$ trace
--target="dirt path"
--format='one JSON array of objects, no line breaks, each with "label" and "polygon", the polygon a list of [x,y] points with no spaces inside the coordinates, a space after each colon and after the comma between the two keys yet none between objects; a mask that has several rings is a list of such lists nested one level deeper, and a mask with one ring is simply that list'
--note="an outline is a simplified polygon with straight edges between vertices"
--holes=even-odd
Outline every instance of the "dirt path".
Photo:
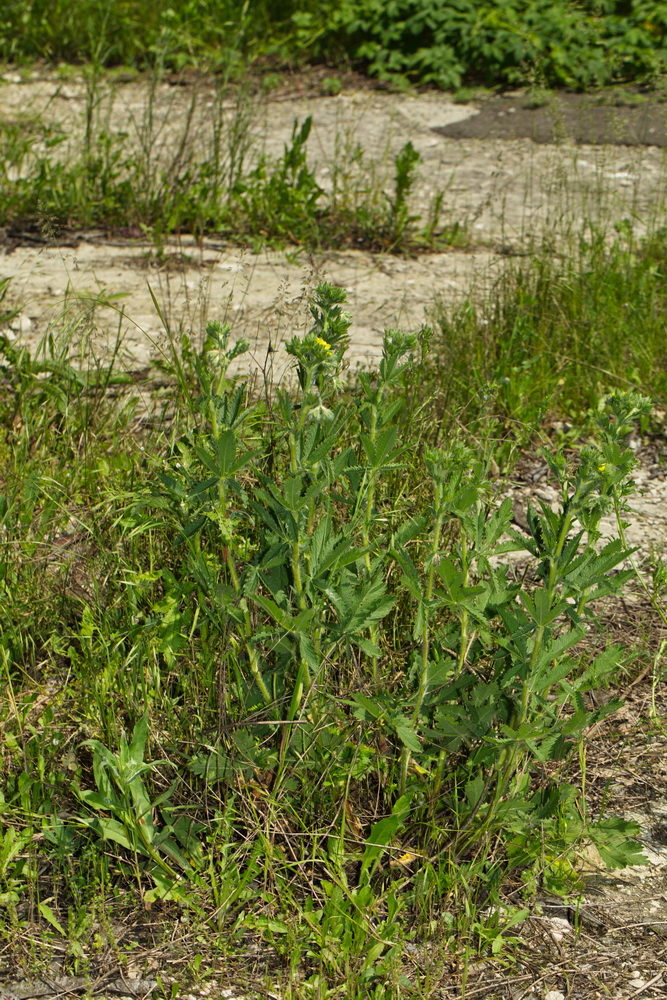
[{"label": "dirt path", "polygon": [[[51,319],[57,327],[74,323],[93,324],[96,350],[113,345],[120,325],[126,364],[134,367],[146,365],[165,348],[165,332],[150,295],[152,289],[174,333],[185,333],[198,343],[207,319],[228,319],[236,336],[248,336],[253,347],[251,365],[263,364],[270,338],[275,344],[307,329],[308,317],[306,293],[319,279],[328,279],[348,290],[350,307],[354,318],[353,340],[349,355],[352,364],[368,362],[380,349],[383,328],[392,326],[412,330],[422,325],[435,294],[458,297],[475,281],[490,281],[497,268],[497,257],[489,252],[424,256],[413,259],[374,256],[357,250],[288,260],[283,252],[267,251],[252,255],[235,248],[223,250],[205,241],[203,248],[173,244],[172,249],[192,258],[177,268],[148,265],[146,245],[113,246],[106,242],[81,242],[75,247],[20,248],[1,259],[0,274],[13,276],[10,300],[20,304],[21,312],[12,324],[15,333],[34,347]],[[273,376],[279,377],[288,357],[279,352]]]},{"label": "dirt path", "polygon": [[125,129],[140,149],[148,144],[166,153],[182,133],[189,115],[195,122],[193,141],[206,146],[218,111],[229,124],[245,114],[255,147],[278,155],[289,140],[294,121],[313,115],[309,152],[322,185],[332,184],[332,172],[352,163],[357,146],[363,149],[365,175],[391,188],[394,155],[409,139],[423,158],[413,200],[414,210],[426,213],[437,191],[446,191],[443,221],[465,225],[473,248],[409,259],[350,251],[312,255],[263,252],[254,256],[209,240],[197,248],[186,240],[165,249],[180,256],[181,267],[147,267],[148,242],[106,240],[103,234],[85,234],[71,246],[6,244],[0,275],[13,277],[10,298],[21,310],[13,332],[34,347],[51,323],[83,322],[93,328],[95,352],[122,333],[127,364],[143,367],[160,349],[164,335],[149,292],[150,285],[174,329],[199,339],[205,318],[229,318],[236,334],[250,337],[256,361],[262,363],[269,343],[301,331],[308,320],[302,291],[323,277],[347,288],[354,326],[351,362],[362,362],[377,353],[385,327],[415,328],[424,322],[436,296],[459,299],[475,284],[493,281],[509,248],[524,248],[546,229],[563,234],[578,229],[583,217],[609,222],[632,217],[638,231],[654,223],[664,201],[663,153],[658,147],[544,145],[525,138],[452,138],[451,132],[489,119],[489,110],[455,104],[445,94],[392,94],[365,89],[328,97],[282,93],[240,109],[237,102],[220,100],[206,82],[177,87],[165,83],[152,92],[144,81],[100,85],[93,95],[81,80],[8,73],[0,87],[0,118],[15,122],[36,117],[61,124],[71,143],[80,142],[88,107],[112,129]]}]

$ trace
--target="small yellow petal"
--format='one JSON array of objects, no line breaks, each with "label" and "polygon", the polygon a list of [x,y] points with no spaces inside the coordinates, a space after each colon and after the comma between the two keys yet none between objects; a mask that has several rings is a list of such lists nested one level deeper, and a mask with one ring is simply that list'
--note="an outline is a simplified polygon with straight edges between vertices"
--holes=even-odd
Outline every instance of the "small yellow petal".
[{"label": "small yellow petal", "polygon": [[406,851],[398,857],[394,858],[390,861],[390,866],[397,866],[395,865],[407,866],[419,860],[423,856],[410,851]]}]

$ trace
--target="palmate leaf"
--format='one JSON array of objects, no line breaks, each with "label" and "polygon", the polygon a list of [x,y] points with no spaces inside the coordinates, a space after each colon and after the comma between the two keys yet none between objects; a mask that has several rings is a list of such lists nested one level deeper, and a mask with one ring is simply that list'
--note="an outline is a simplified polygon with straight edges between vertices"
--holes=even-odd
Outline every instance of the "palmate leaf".
[{"label": "palmate leaf", "polygon": [[[356,454],[352,448],[347,448],[333,459],[330,458],[331,453],[339,444],[341,436],[341,430],[348,417],[338,419],[342,409],[338,407],[334,413],[334,420],[328,424],[329,434],[322,440],[313,439],[313,445],[306,451],[302,450],[302,462],[307,462],[311,466],[321,464],[320,471],[325,473],[326,477],[332,481],[342,475],[348,466],[353,466],[357,464]],[[323,425],[319,424],[316,429],[321,429]]]},{"label": "palmate leaf", "polygon": [[[550,666],[560,659],[566,651],[578,643],[586,635],[586,630],[580,627],[574,627],[553,639],[549,638],[544,642],[535,662],[535,675],[539,674],[544,670],[549,670]],[[549,683],[554,683],[556,679],[561,679],[553,673],[548,673]]]},{"label": "palmate leaf", "polygon": [[561,760],[573,749],[576,744],[572,741],[568,741],[559,733],[553,733],[538,741],[527,741],[527,745],[535,758],[542,763]]},{"label": "palmate leaf", "polygon": [[249,499],[248,504],[270,530],[279,538],[292,543],[296,541],[299,535],[297,523],[291,512],[273,495],[268,490],[256,489],[255,494],[256,500]]},{"label": "palmate leaf", "polygon": [[[567,576],[568,584],[576,586],[580,589],[589,588],[608,579],[608,575],[612,570],[635,552],[636,548],[628,550],[623,545],[621,539],[613,539],[604,546],[599,552],[589,551],[585,560],[579,563],[572,571],[568,571]],[[629,574],[618,574],[623,583]],[[615,576],[614,581],[619,582]]]},{"label": "palmate leaf", "polygon": [[272,599],[260,594],[251,594],[252,600],[271,616],[276,623],[288,632],[299,633],[307,630],[312,621],[313,617],[317,614],[317,609],[313,608],[306,609],[293,617],[289,612],[280,607]]},{"label": "palmate leaf", "polygon": [[579,691],[586,691],[596,687],[602,687],[627,661],[627,651],[621,644],[615,644],[608,647],[600,653],[586,669],[582,675],[572,682],[573,688]]},{"label": "palmate leaf", "polygon": [[585,550],[581,552],[581,548],[585,532],[582,530],[569,538],[556,561],[556,580],[559,581],[569,579],[588,563],[591,554]]},{"label": "palmate leaf", "polygon": [[338,617],[340,633],[346,636],[352,636],[367,629],[372,625],[387,615],[394,605],[395,601],[393,597],[387,595],[384,582],[380,577],[375,579],[363,581],[359,586],[341,585],[336,589],[331,586],[323,587],[322,590],[331,602]]},{"label": "palmate leaf", "polygon": [[[242,383],[229,395],[214,397],[214,404],[219,426],[225,426],[233,429],[241,425],[254,411],[254,407],[245,405],[246,384]],[[232,352],[240,346],[236,344]]]},{"label": "palmate leaf", "polygon": [[370,467],[376,469],[382,466],[389,458],[394,450],[396,444],[398,433],[398,426],[394,425],[389,427],[376,436],[375,442],[371,441],[370,436],[363,434],[361,436],[361,441]]},{"label": "palmate leaf", "polygon": [[334,532],[331,524],[331,520],[328,516],[322,519],[310,538],[310,577],[314,579],[325,574],[332,569],[340,570],[363,556],[365,551],[353,547],[353,538],[343,536]]},{"label": "palmate leaf", "polygon": [[284,480],[282,498],[276,489],[272,489],[276,498],[282,500],[285,506],[290,512],[295,513],[302,509],[308,502],[308,498],[303,495],[303,489],[305,476],[301,474],[288,477]]},{"label": "palmate leaf", "polygon": [[600,855],[608,868],[620,868],[632,865],[648,865],[648,859],[638,841],[641,831],[638,823],[634,821],[626,821],[619,817],[610,817],[601,820],[589,827],[588,832]]},{"label": "palmate leaf", "polygon": [[486,619],[483,613],[488,599],[486,585],[466,586],[464,572],[449,557],[441,558],[437,565],[437,573],[445,587],[445,591],[437,591],[438,598],[448,604],[466,609],[473,616],[483,623]]},{"label": "palmate leaf", "polygon": [[[474,532],[469,531],[469,535],[474,539],[476,557],[494,554],[497,550],[497,545],[500,538],[507,530],[513,517],[513,506],[512,501],[509,497],[501,502],[499,507],[489,513],[481,505],[474,520]],[[473,517],[464,520],[473,522]]]}]

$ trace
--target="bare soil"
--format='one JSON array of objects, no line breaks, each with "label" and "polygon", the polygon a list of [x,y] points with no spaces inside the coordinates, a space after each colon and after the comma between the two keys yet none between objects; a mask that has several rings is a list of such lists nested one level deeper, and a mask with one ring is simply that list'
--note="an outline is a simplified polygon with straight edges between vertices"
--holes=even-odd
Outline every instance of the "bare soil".
[{"label": "bare soil", "polygon": [[[363,148],[362,181],[392,191],[393,156],[410,140],[423,158],[411,205],[425,216],[439,190],[445,192],[442,225],[461,224],[468,244],[443,253],[407,258],[350,249],[309,255],[300,250],[250,252],[209,238],[197,246],[188,237],[168,243],[163,260],[155,262],[149,240],[101,232],[42,237],[36,232],[5,231],[0,275],[13,277],[10,300],[22,310],[14,325],[15,334],[34,348],[51,323],[62,327],[64,303],[94,329],[93,346],[100,352],[121,333],[127,365],[144,366],[160,351],[164,332],[149,291],[150,285],[174,329],[198,340],[206,318],[229,318],[237,336],[248,336],[254,347],[254,364],[263,364],[268,345],[302,330],[308,318],[303,291],[321,277],[347,288],[353,317],[351,362],[365,362],[378,353],[384,328],[397,326],[414,330],[427,319],[435,297],[457,301],[475,286],[491,283],[511,253],[528,253],[546,232],[567,239],[585,217],[609,224],[629,217],[638,231],[655,224],[664,211],[663,152],[656,146],[541,144],[515,135],[510,107],[524,99],[512,96],[480,105],[460,105],[441,92],[395,94],[366,88],[345,90],[336,97],[322,96],[310,79],[294,78],[287,88],[252,100],[240,110],[237,96],[222,100],[224,119],[249,114],[255,148],[278,156],[289,142],[294,122],[313,116],[309,153],[322,186],[332,185],[332,172],[350,167],[356,148]],[[183,131],[189,115],[195,117],[194,142],[207,146],[219,100],[210,81],[165,82],[154,89],[143,79],[99,83],[94,111],[111,130],[125,130],[140,151],[147,143],[165,157]],[[0,117],[8,121],[58,121],[73,144],[80,142],[91,94],[83,79],[42,71],[32,74],[6,73],[0,84]],[[644,104],[619,110],[642,121]],[[606,106],[591,105],[586,114],[607,114]],[[278,378],[286,356],[277,354],[274,376]],[[469,129],[472,137],[458,138],[450,130]]]}]

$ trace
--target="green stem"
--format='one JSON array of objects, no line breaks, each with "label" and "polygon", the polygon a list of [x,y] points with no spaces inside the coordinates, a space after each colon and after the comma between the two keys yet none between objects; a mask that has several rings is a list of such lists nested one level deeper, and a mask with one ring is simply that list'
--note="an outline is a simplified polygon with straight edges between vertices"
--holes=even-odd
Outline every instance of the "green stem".
[{"label": "green stem", "polygon": [[[367,572],[370,578],[371,570],[370,545],[370,538],[376,479],[376,469],[371,469],[367,474],[369,478],[367,495],[366,508],[362,533],[362,540],[365,551],[364,559]],[[372,445],[375,445],[377,434],[377,425],[378,409],[377,402],[371,404],[371,416],[369,432],[369,437]],[[375,688],[379,688],[379,681],[378,658],[374,656],[372,660],[372,669]],[[377,647],[379,634],[377,624],[373,623],[370,627],[371,642]]]},{"label": "green stem", "polygon": [[[469,615],[466,607],[464,606],[461,611],[461,625],[460,644],[456,675],[459,678],[463,670],[467,653],[468,643],[468,629]],[[469,581],[469,570],[467,544],[467,537],[462,526],[461,531],[461,559],[463,574],[463,586],[467,588]]]},{"label": "green stem", "polygon": [[[436,560],[438,556],[444,513],[441,502],[441,487],[436,483],[436,517],[434,529],[431,557],[423,610],[424,619],[422,649],[422,658],[417,696],[411,720],[413,727],[417,725],[426,691],[427,683],[430,646],[430,610],[429,606],[432,599],[435,576]],[[407,774],[411,758],[410,750],[404,745],[401,756],[400,779],[399,785],[401,794],[405,791],[407,780]]]},{"label": "green stem", "polygon": [[[516,773],[521,756],[526,752],[517,742],[510,747],[501,750],[495,768],[498,779],[488,814],[489,822],[507,789],[512,776]],[[527,719],[534,670],[544,639],[545,625],[541,624],[537,629],[530,658],[522,688],[519,710],[513,720],[513,728],[518,730]],[[563,519],[555,550],[551,557],[547,587],[550,608],[552,604],[558,564],[572,524],[573,514],[564,512]],[[565,504],[569,503],[566,497]]]},{"label": "green stem", "polygon": [[[237,571],[231,545],[224,545],[225,561],[232,586],[239,600],[239,605],[244,615],[244,633],[243,640],[251,672],[263,699],[266,705],[271,703],[273,699],[262,677],[257,652],[252,644],[253,626],[249,608],[246,600],[242,593],[241,583]],[[226,487],[224,478],[220,476],[218,483],[218,497],[220,510],[223,516],[226,514]],[[219,437],[219,429],[215,407],[211,400],[209,408],[213,437],[217,444]]]},{"label": "green stem", "polygon": [[430,610],[428,606],[432,599],[435,574],[436,559],[438,558],[443,514],[438,511],[434,531],[433,544],[426,593],[424,613],[424,631],[422,647],[422,661],[420,675],[420,680],[417,698],[412,718],[413,725],[417,723],[426,691],[430,645]]}]

